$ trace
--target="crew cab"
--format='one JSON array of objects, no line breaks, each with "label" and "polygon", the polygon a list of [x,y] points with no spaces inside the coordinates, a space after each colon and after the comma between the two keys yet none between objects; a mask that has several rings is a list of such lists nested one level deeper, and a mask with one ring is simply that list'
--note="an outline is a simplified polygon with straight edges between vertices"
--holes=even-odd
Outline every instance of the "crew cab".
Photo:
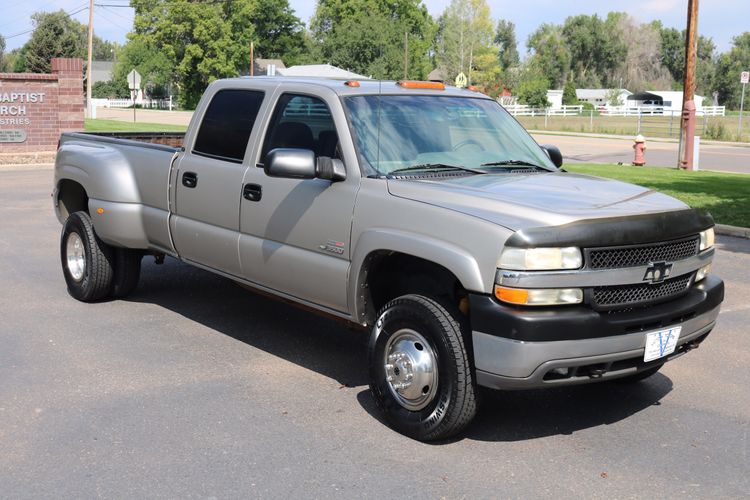
[{"label": "crew cab", "polygon": [[63,226],[60,245],[62,271],[71,296],[85,302],[124,297],[136,288],[144,254],[177,259],[370,330],[369,377],[372,395],[391,427],[420,441],[442,439],[460,432],[475,416],[477,386],[499,389],[528,389],[614,380],[636,381],[656,373],[663,364],[697,347],[714,328],[724,293],[723,281],[709,272],[715,249],[712,217],[668,196],[643,187],[564,171],[559,149],[539,145],[496,101],[480,93],[429,82],[250,77],[215,81],[207,88],[179,147],[83,133],[63,133],[56,161],[53,198],[56,214]]}]

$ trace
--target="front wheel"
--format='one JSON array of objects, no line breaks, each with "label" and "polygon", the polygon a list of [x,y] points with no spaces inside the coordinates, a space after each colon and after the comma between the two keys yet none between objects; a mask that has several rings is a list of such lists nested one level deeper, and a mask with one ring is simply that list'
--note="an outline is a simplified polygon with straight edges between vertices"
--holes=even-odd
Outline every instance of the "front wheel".
[{"label": "front wheel", "polygon": [[107,297],[110,293],[112,287],[113,273],[113,249],[96,237],[89,213],[79,211],[70,215],[63,226],[60,249],[63,272],[69,293],[75,298],[81,301],[88,302],[94,301]]},{"label": "front wheel", "polygon": [[464,332],[456,313],[452,315],[441,305],[431,298],[418,295],[405,295],[390,302],[382,309],[373,330],[368,351],[370,388],[377,405],[383,412],[386,420],[395,430],[415,439],[427,441],[447,438],[459,432],[469,424],[476,412],[475,390],[469,361],[464,342]]}]

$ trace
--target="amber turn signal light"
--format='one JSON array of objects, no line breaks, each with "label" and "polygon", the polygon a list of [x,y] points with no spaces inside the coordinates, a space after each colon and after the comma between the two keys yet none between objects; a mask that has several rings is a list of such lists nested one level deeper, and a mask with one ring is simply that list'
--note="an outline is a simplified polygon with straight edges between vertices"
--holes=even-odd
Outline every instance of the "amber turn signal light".
[{"label": "amber turn signal light", "polygon": [[404,80],[400,80],[396,84],[404,88],[413,89],[426,89],[441,90],[445,90],[445,85],[440,82],[422,81]]},{"label": "amber turn signal light", "polygon": [[500,300],[507,303],[522,305],[526,304],[528,301],[528,291],[524,289],[508,288],[497,286],[495,288],[495,296]]}]

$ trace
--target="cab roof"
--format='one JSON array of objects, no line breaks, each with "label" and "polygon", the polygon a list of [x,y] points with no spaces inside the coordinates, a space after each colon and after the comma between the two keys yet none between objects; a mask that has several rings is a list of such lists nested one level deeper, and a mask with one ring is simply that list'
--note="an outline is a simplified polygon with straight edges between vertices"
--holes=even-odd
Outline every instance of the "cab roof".
[{"label": "cab roof", "polygon": [[[444,90],[417,88],[405,88],[399,85],[397,81],[389,80],[361,79],[337,79],[318,77],[263,76],[245,76],[230,80],[246,82],[251,81],[261,81],[265,84],[272,83],[298,84],[325,87],[342,96],[353,95],[375,95],[379,94],[414,95],[435,95],[460,97],[483,98],[491,99],[490,97],[478,92],[446,85]],[[358,81],[359,86],[350,86],[345,84],[349,81]]]}]

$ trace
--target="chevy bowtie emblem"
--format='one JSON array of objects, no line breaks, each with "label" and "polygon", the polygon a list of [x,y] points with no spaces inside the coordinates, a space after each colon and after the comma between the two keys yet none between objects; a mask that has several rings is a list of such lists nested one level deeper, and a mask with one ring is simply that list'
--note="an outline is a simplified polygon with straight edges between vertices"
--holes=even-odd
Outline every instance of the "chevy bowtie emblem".
[{"label": "chevy bowtie emblem", "polygon": [[672,263],[662,262],[658,262],[656,263],[652,263],[646,271],[642,281],[647,281],[653,284],[661,283],[670,276],[673,265]]}]

